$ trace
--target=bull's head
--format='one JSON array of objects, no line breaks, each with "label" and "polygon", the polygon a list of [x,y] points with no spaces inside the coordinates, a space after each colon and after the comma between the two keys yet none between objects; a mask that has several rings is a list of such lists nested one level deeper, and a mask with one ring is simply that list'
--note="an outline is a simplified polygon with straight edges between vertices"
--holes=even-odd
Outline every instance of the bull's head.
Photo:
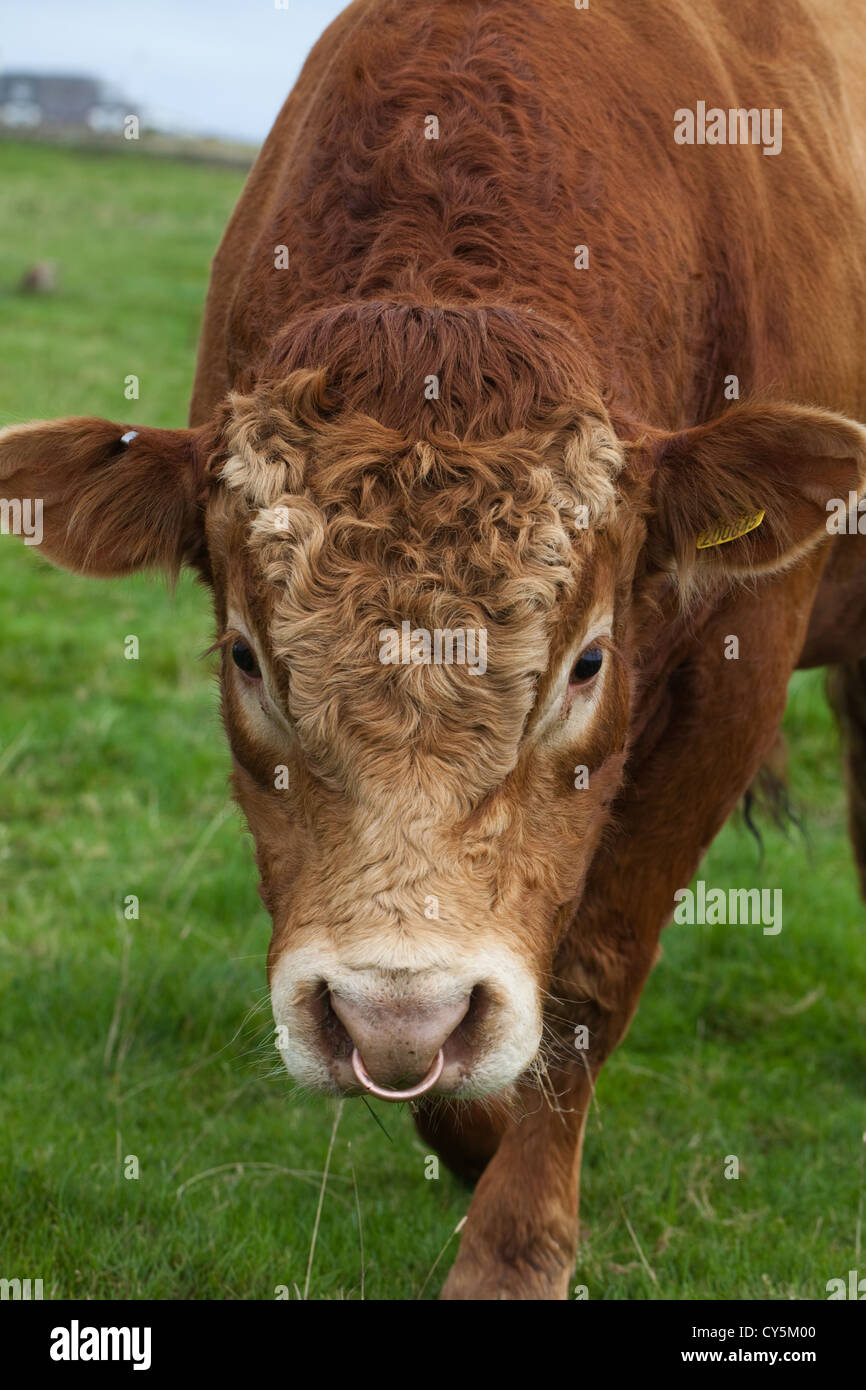
[{"label": "bull's head", "polygon": [[[360,1075],[381,1088],[413,1087],[439,1072],[436,1090],[465,1097],[502,1090],[533,1066],[542,1039],[545,1001],[558,944],[578,914],[583,884],[625,773],[640,654],[651,637],[660,592],[678,586],[683,595],[787,566],[824,536],[825,503],[859,485],[864,433],[845,418],[792,406],[738,406],[714,423],[671,434],[614,425],[594,388],[589,356],[538,316],[502,309],[441,310],[362,304],[307,315],[297,320],[245,393],[230,396],[209,422],[191,430],[159,430],[86,418],[12,427],[0,434],[0,493],[44,502],[42,551],[56,564],[105,577],[147,566],[192,565],[213,590],[222,660],[223,712],[234,759],[234,787],[255,838],[263,899],[274,921],[268,973],[284,1058],[292,1075],[313,1087],[350,1090]],[[702,534],[763,511],[762,523],[728,544],[697,546]]]}]

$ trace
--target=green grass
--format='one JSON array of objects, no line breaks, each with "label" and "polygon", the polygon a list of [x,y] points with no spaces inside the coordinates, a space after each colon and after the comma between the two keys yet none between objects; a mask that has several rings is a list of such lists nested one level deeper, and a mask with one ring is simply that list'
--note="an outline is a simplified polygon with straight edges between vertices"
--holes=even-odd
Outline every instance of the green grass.
[{"label": "green grass", "polygon": [[[46,1297],[273,1298],[276,1285],[303,1286],[336,1103],[298,1097],[275,1063],[263,968],[270,929],[256,892],[250,843],[227,799],[228,758],[218,721],[212,663],[196,659],[213,635],[206,593],[184,578],[172,598],[158,581],[91,582],[55,572],[12,539],[0,538],[0,1106],[0,1276],[44,1278]],[[826,1281],[862,1264],[856,1232],[864,1185],[866,938],[845,831],[837,745],[818,673],[795,677],[787,718],[795,795],[805,814],[811,846],[768,830],[763,868],[751,837],[734,822],[720,836],[700,874],[713,885],[783,887],[785,928],[776,938],[752,928],[672,927],[628,1039],[602,1076],[586,1145],[583,1193],[584,1240],[575,1276],[593,1298],[824,1298]],[[0,423],[83,412],[164,425],[184,424],[209,260],[242,182],[238,172],[204,166],[0,143]],[[425,1152],[404,1109],[371,1110],[354,1101],[341,1111],[308,1293],[311,1298],[361,1297],[360,1208],[368,1298],[415,1297],[468,1205],[469,1193],[443,1170],[437,1182],[425,1179]],[[30,262],[57,260],[61,287],[56,297],[18,297],[13,287]],[[457,1245],[452,1241],[423,1297],[434,1296]],[[131,406],[122,395],[127,373],[141,377],[141,400]],[[140,661],[124,660],[123,639],[139,636]],[[140,898],[140,920],[123,918],[126,895]],[[739,1181],[723,1178],[727,1154],[740,1158]],[[138,1157],[139,1179],[123,1176],[127,1154]]]}]

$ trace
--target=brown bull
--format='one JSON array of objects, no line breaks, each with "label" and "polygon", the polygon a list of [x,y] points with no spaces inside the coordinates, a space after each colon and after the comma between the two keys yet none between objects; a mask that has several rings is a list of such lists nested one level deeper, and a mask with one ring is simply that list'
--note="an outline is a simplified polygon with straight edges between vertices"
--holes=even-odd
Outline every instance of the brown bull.
[{"label": "brown bull", "polygon": [[[862,489],[866,456],[866,175],[860,142],[866,25],[852,4],[730,0],[526,4],[526,0],[356,0],[317,44],[254,168],[214,263],[188,430],[159,430],[85,418],[11,428],[0,435],[0,479],[5,496],[44,501],[44,553],[58,564],[102,576],[190,564],[212,588],[223,658],[223,704],[237,795],[255,835],[263,898],[274,921],[268,973],[286,1066],[304,1084],[333,1091],[430,1089],[416,1116],[422,1131],[458,1171],[481,1177],[445,1295],[454,1298],[562,1298],[576,1253],[580,1142],[595,1075],[626,1032],[676,898],[772,745],[796,665],[836,664],[853,758],[866,742],[866,573],[859,536],[828,533],[828,508]],[[866,804],[853,798],[855,852],[866,873]]]}]

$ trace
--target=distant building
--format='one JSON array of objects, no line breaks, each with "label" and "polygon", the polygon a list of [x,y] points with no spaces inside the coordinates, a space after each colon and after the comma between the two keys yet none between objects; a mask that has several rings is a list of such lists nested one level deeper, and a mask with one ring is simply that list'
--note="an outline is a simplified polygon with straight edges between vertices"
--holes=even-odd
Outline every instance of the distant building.
[{"label": "distant building", "polygon": [[120,130],[124,118],[132,110],[130,102],[116,89],[96,79],[82,76],[16,72],[0,74],[0,127],[23,129],[55,129],[65,127],[77,127],[99,132]]}]

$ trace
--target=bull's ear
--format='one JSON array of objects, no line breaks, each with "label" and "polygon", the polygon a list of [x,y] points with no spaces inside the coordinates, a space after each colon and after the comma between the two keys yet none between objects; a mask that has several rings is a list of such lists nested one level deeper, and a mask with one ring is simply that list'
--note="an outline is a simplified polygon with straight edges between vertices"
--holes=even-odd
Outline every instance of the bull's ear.
[{"label": "bull's ear", "polygon": [[839,500],[847,507],[850,493],[858,494],[866,481],[866,430],[856,422],[824,410],[782,404],[754,405],[742,404],[712,422],[673,434],[655,433],[637,446],[634,462],[649,490],[647,557],[651,567],[674,571],[685,587],[712,575],[742,577],[784,569],[828,535],[828,516],[837,513]]},{"label": "bull's ear", "polygon": [[201,492],[207,428],[176,430],[126,426],[95,418],[71,418],[9,427],[0,432],[0,495],[6,500],[6,513],[17,507],[27,520],[27,536],[54,564],[78,572],[107,577],[124,575],[143,567],[158,566],[174,572],[186,561],[200,566],[205,552]]}]

